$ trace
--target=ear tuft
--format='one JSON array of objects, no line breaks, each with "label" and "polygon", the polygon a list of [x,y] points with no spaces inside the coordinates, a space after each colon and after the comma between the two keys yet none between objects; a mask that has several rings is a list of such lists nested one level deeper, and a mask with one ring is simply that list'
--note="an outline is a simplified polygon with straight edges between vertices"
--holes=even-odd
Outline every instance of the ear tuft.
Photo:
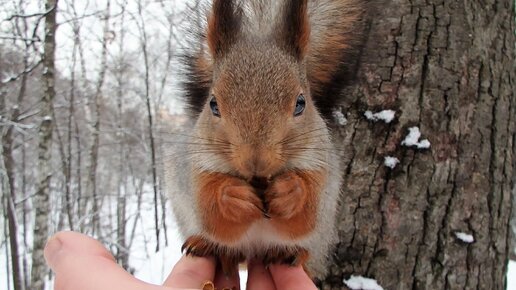
[{"label": "ear tuft", "polygon": [[237,38],[240,30],[242,15],[240,10],[237,10],[232,0],[214,0],[212,8],[212,12],[208,19],[207,36],[207,41],[212,57],[216,59],[226,53],[231,46],[233,45]]},{"label": "ear tuft", "polygon": [[281,31],[283,31],[281,35],[280,43],[287,51],[301,61],[305,56],[309,46],[310,30],[310,25],[309,21],[307,0],[291,0],[286,3],[284,10],[285,16]]}]

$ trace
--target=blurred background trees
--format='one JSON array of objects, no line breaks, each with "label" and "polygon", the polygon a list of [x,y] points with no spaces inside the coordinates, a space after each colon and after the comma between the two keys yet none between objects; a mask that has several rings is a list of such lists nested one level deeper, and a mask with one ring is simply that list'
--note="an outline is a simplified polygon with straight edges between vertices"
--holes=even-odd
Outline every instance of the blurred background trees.
[{"label": "blurred background trees", "polygon": [[48,289],[51,276],[41,255],[48,235],[60,230],[77,230],[96,237],[108,246],[123,267],[132,271],[139,262],[130,258],[131,248],[140,247],[140,255],[146,255],[167,245],[167,211],[160,170],[163,158],[160,148],[164,142],[173,142],[172,132],[184,121],[180,105],[176,100],[175,72],[177,67],[174,57],[182,47],[177,28],[184,22],[185,1],[148,1],[108,0],[90,1],[68,0],[38,1],[15,0],[0,2],[0,129],[2,141],[0,168],[2,214],[0,220],[1,289]]}]

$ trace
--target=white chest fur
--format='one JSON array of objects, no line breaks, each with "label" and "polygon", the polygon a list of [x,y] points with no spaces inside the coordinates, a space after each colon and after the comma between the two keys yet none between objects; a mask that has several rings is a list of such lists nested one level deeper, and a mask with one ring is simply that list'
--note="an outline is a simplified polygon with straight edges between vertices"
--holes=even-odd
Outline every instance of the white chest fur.
[{"label": "white chest fur", "polygon": [[300,240],[293,240],[289,239],[283,235],[280,235],[272,225],[270,221],[271,220],[263,219],[252,224],[250,228],[246,232],[237,242],[226,246],[233,249],[238,250],[248,257],[251,257],[262,254],[267,250],[278,247],[284,248],[285,247],[294,247],[299,244]]}]

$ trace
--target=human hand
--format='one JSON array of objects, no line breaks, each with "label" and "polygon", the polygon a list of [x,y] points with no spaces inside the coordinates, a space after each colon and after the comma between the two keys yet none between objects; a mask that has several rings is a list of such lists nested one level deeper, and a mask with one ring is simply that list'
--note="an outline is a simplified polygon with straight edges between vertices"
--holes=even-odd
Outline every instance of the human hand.
[{"label": "human hand", "polygon": [[316,286],[308,276],[301,266],[293,267],[285,265],[270,265],[267,270],[262,263],[252,261],[248,265],[248,279],[246,289],[249,290],[317,290]]},{"label": "human hand", "polygon": [[[221,271],[216,271],[216,263],[214,258],[208,258],[182,257],[176,265],[162,286],[148,284],[135,278],[117,265],[112,255],[97,241],[82,234],[71,232],[60,232],[50,239],[45,249],[45,257],[49,265],[56,274],[54,290],[165,290],[200,289],[208,281],[213,281],[217,289],[232,288],[239,289],[238,273],[236,268],[227,278]],[[292,289],[305,290],[312,290],[316,288],[310,279],[304,272],[301,267],[291,267],[280,265],[271,265],[268,270],[262,265],[258,263],[249,263],[249,277],[247,285],[247,290],[288,290]],[[211,290],[209,283],[204,289]]]}]

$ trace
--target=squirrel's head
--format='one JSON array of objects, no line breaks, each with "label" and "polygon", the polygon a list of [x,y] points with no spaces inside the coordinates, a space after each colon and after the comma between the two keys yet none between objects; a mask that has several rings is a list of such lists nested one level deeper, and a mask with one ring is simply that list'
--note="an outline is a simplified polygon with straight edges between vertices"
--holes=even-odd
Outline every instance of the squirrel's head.
[{"label": "squirrel's head", "polygon": [[328,144],[328,135],[326,127],[313,102],[306,74],[305,61],[310,31],[307,10],[307,1],[291,1],[281,9],[285,16],[279,20],[274,35],[257,35],[246,32],[245,20],[241,9],[235,6],[231,0],[215,0],[208,23],[206,37],[212,64],[211,88],[198,120],[196,130],[206,144],[197,149],[204,154],[210,154],[207,168],[233,172],[249,179],[255,177],[268,178],[287,168],[314,169],[321,161],[318,144]]}]

